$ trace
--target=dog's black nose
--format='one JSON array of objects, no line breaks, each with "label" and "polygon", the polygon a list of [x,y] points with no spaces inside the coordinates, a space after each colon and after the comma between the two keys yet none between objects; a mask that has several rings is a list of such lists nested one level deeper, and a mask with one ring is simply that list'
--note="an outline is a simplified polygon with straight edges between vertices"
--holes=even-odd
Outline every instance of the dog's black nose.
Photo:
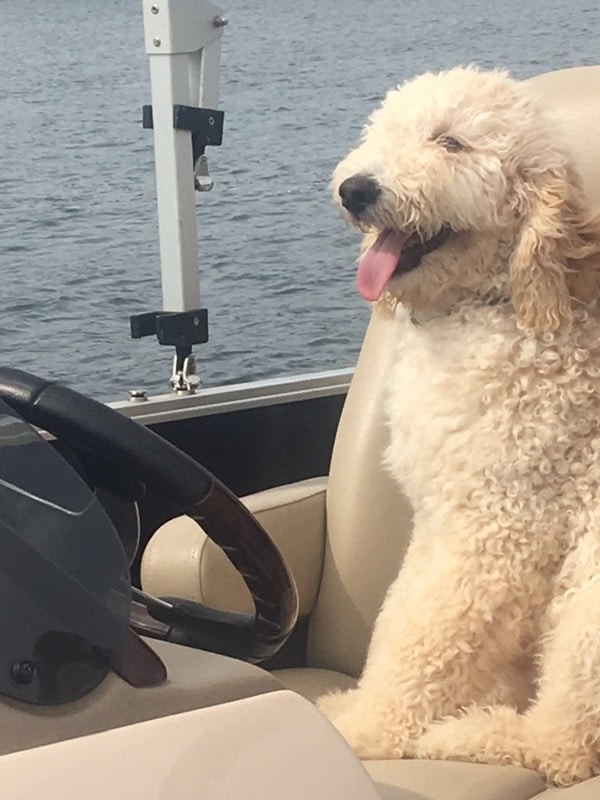
[{"label": "dog's black nose", "polygon": [[340,184],[338,191],[343,206],[351,213],[355,215],[359,215],[368,206],[374,203],[378,198],[381,192],[379,185],[371,176],[363,174],[356,174],[345,180]]}]

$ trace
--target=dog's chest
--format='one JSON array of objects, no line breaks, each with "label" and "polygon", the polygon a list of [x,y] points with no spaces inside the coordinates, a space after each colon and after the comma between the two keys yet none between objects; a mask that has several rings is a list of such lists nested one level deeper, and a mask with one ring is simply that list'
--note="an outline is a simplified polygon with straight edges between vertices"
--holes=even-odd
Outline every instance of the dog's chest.
[{"label": "dog's chest", "polygon": [[484,473],[502,481],[514,481],[533,470],[552,469],[591,438],[600,437],[600,347],[594,351],[578,346],[577,338],[589,342],[591,331],[574,332],[575,342],[551,344],[520,331],[511,317],[500,310],[486,309],[468,315],[441,318],[417,327],[406,317],[399,317],[397,358],[389,376],[387,414],[391,437],[385,459],[394,476],[401,481],[414,502],[420,500],[424,491],[438,492],[446,485]]},{"label": "dog's chest", "polygon": [[387,398],[387,415],[390,425],[391,446],[397,453],[393,465],[397,468],[404,464],[413,471],[417,462],[437,458],[448,449],[451,441],[461,439],[466,447],[466,437],[471,438],[481,423],[483,399],[490,381],[496,371],[492,365],[501,357],[503,342],[484,342],[483,353],[480,339],[464,329],[457,331],[455,325],[443,324],[443,320],[434,325],[418,326],[400,321],[397,357],[389,378]]},{"label": "dog's chest", "polygon": [[467,324],[458,319],[442,318],[424,326],[416,325],[405,319],[398,320],[398,342],[395,362],[389,377],[388,390],[388,414],[392,421],[398,424],[398,431],[420,431],[421,436],[438,429],[440,435],[474,426],[481,417],[491,391],[496,394],[502,377],[513,379],[511,351],[514,346],[514,337],[507,336],[505,331],[491,330],[482,322]]}]

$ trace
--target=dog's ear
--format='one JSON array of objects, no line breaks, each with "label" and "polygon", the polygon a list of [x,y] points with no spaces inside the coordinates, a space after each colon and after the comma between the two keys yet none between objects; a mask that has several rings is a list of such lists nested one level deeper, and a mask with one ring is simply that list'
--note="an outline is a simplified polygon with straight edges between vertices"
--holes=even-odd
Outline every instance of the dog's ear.
[{"label": "dog's ear", "polygon": [[518,212],[524,219],[510,261],[510,274],[513,302],[518,315],[523,324],[538,331],[550,331],[569,326],[572,320],[572,301],[590,302],[597,296],[600,285],[600,222],[598,216],[590,213],[586,205],[580,179],[573,169],[567,165],[561,165],[523,181],[520,187]]}]

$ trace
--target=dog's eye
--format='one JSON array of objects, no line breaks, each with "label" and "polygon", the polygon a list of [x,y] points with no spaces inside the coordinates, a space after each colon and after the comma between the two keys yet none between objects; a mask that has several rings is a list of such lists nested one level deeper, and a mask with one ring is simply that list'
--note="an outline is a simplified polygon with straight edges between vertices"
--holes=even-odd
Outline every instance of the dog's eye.
[{"label": "dog's eye", "polygon": [[443,134],[437,138],[437,142],[442,146],[449,152],[457,152],[465,149],[464,145],[454,137]]}]

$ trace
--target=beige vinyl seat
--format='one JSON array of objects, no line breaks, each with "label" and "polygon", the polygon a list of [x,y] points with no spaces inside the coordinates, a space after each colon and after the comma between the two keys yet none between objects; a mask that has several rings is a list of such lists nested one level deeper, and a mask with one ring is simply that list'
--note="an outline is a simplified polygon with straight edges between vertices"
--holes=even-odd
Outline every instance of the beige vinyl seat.
[{"label": "beige vinyl seat", "polygon": [[[245,500],[279,544],[296,576],[301,598],[301,613],[309,617],[307,665],[277,672],[281,682],[312,700],[330,688],[352,686],[362,669],[372,626],[387,587],[398,572],[410,532],[412,514],[405,499],[380,466],[380,455],[387,439],[382,413],[382,381],[395,352],[392,320],[379,310],[374,310],[339,426],[329,476],[263,492]],[[597,800],[600,796],[600,777],[568,789],[547,788],[537,775],[525,769],[448,762],[406,761],[370,761],[365,763],[383,799],[396,800],[525,800],[534,796],[544,800]],[[190,520],[178,519],[161,528],[148,546],[143,565],[144,588],[154,593],[184,596],[228,609],[247,609],[248,601],[242,582],[222,555]],[[590,199],[600,204],[600,66],[557,71],[531,80],[566,129]]]}]

